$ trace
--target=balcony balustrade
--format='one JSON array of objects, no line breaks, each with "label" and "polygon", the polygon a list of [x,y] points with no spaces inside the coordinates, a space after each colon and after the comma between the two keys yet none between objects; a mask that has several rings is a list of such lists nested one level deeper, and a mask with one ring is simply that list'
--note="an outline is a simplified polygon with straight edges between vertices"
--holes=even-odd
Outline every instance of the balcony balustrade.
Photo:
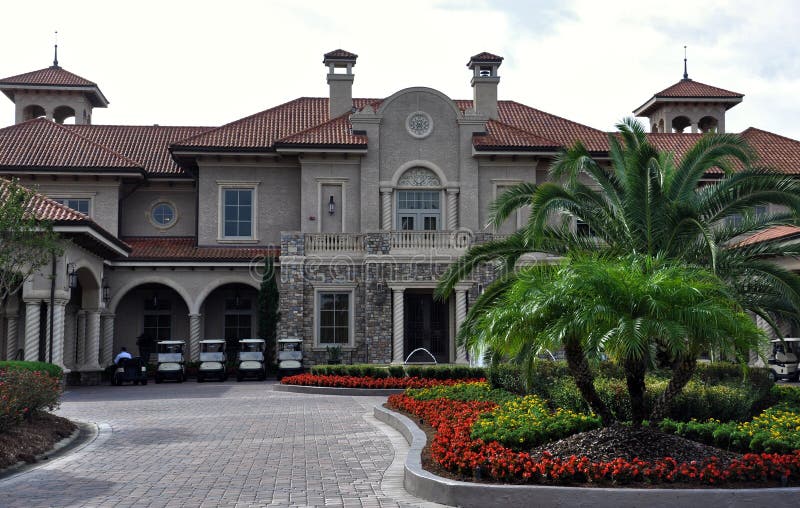
[{"label": "balcony balustrade", "polygon": [[473,235],[468,231],[385,231],[370,233],[306,233],[302,235],[305,255],[311,255],[364,254],[412,253],[449,252],[462,252],[471,246],[473,242]]}]

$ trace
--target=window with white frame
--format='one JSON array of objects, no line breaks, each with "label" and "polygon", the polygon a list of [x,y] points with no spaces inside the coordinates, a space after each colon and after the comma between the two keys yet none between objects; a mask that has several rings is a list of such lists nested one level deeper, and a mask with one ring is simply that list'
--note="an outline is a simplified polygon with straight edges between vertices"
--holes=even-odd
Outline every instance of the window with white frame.
[{"label": "window with white frame", "polygon": [[223,187],[221,191],[222,207],[222,237],[228,239],[250,239],[254,238],[254,200],[255,189],[251,187]]},{"label": "window with white frame", "polygon": [[53,198],[53,202],[54,201],[86,215],[90,215],[91,207],[91,200],[88,198]]},{"label": "window with white frame", "polygon": [[350,330],[352,304],[350,291],[320,291],[317,295],[317,341],[319,345],[348,345],[351,340],[351,328]]}]

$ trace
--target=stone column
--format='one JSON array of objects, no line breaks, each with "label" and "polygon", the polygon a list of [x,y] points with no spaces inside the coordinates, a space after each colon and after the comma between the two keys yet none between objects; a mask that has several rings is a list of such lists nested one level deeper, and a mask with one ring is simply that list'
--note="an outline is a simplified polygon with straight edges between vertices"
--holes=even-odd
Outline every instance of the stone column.
[{"label": "stone column", "polygon": [[11,360],[16,358],[18,346],[17,347],[18,329],[18,316],[15,314],[6,314],[6,335],[7,339],[6,348],[6,359]]},{"label": "stone column", "polygon": [[39,353],[40,321],[40,302],[38,301],[26,301],[25,328],[24,334],[25,338],[24,349],[24,359],[30,361],[37,361]]},{"label": "stone column", "polygon": [[[467,311],[466,306],[466,300],[467,291],[464,289],[456,289],[455,294],[455,317],[456,337],[465,320]],[[456,349],[455,362],[461,364],[468,363],[465,347],[456,345]]]},{"label": "stone column", "polygon": [[[68,372],[65,367],[64,348],[65,326],[65,313],[67,300],[55,300],[55,305],[51,312],[53,313],[53,335],[51,340],[52,348],[52,362]],[[49,323],[48,328],[49,331]]]},{"label": "stone column", "polygon": [[110,365],[113,360],[113,350],[115,315],[111,313],[106,313],[102,315],[102,335],[101,360],[101,365],[105,366]]},{"label": "stone column", "polygon": [[449,188],[446,190],[447,206],[447,229],[451,231],[458,229],[458,189],[453,189]]},{"label": "stone column", "polygon": [[393,348],[392,363],[404,363],[404,288],[393,288]]},{"label": "stone column", "polygon": [[381,198],[381,229],[386,230],[391,230],[392,226],[392,188],[380,188]]},{"label": "stone column", "polygon": [[75,356],[76,358],[75,363],[77,368],[81,368],[87,362],[86,347],[87,346],[86,335],[87,312],[84,310],[79,310],[77,314],[77,328],[76,347],[77,351]]},{"label": "stone column", "polygon": [[193,313],[189,315],[189,335],[190,357],[191,361],[195,361],[199,360],[200,346],[199,342],[201,339],[201,319],[202,315]]},{"label": "stone column", "polygon": [[99,364],[100,342],[100,322],[101,312],[98,310],[91,310],[87,312],[86,323],[86,345],[85,364],[84,366],[85,370],[95,371],[102,370]]}]

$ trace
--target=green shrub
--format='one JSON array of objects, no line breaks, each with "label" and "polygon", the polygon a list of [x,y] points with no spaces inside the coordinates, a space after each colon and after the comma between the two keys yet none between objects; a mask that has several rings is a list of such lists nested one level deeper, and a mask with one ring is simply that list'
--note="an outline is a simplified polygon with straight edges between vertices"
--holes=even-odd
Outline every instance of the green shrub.
[{"label": "green shrub", "polygon": [[388,371],[391,377],[400,378],[406,377],[405,376],[405,370],[402,365],[389,365],[388,367]]},{"label": "green shrub", "polygon": [[555,441],[577,433],[599,428],[601,423],[598,417],[563,409],[551,411],[543,399],[535,395],[530,395],[521,398],[517,397],[504,403],[497,408],[480,416],[473,426],[471,435],[473,439],[482,439],[486,442],[495,441],[516,450],[526,450],[544,443]]},{"label": "green shrub", "polygon": [[61,388],[61,381],[59,377],[52,376],[47,372],[23,368],[19,369],[13,369],[0,370],[0,433],[19,423],[23,418],[30,419],[37,413],[44,410],[53,410],[57,408],[60,402]]},{"label": "green shrub", "polygon": [[24,370],[42,372],[56,378],[62,378],[63,374],[63,370],[57,365],[45,362],[31,361],[0,361],[0,371],[5,370]]},{"label": "green shrub", "polygon": [[494,389],[487,383],[462,383],[451,385],[442,385],[418,389],[409,389],[404,393],[412,398],[423,401],[444,398],[461,401],[491,401],[499,403],[514,399],[514,395],[504,390],[498,389]]}]

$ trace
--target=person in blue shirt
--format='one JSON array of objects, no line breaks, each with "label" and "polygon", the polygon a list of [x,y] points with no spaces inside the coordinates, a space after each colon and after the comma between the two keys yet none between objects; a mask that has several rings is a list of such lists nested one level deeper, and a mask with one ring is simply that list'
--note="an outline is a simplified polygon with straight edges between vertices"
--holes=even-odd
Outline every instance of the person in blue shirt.
[{"label": "person in blue shirt", "polygon": [[122,347],[119,354],[114,358],[114,364],[119,364],[119,361],[123,359],[130,359],[132,358],[131,354],[127,351],[126,347]]}]

